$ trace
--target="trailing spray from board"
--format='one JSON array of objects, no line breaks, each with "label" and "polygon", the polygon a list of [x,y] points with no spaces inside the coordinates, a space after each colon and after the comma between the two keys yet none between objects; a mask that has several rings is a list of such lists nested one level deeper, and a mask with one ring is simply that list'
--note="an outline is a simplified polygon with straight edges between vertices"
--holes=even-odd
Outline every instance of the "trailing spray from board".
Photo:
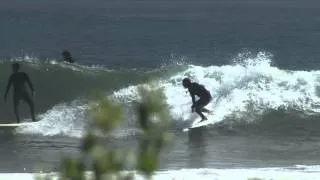
[{"label": "trailing spray from board", "polygon": [[63,136],[76,137],[81,137],[83,131],[85,127],[85,112],[88,107],[89,106],[82,104],[79,100],[75,100],[69,103],[62,103],[55,106],[51,109],[44,113],[39,115],[38,116],[39,121],[27,126],[22,126],[16,129],[16,133],[29,134],[35,135],[50,136],[59,135]]}]

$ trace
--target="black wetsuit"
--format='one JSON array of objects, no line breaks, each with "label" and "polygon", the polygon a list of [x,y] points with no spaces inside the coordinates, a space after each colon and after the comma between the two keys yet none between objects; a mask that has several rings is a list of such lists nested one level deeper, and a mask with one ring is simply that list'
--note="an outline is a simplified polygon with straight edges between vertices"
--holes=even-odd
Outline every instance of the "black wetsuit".
[{"label": "black wetsuit", "polygon": [[19,101],[22,100],[26,101],[30,107],[31,112],[32,120],[35,121],[34,112],[34,104],[32,100],[32,99],[28,93],[26,88],[25,83],[29,83],[28,84],[32,92],[34,92],[33,86],[30,80],[28,75],[24,72],[15,72],[9,77],[9,81],[7,85],[5,96],[5,98],[10,88],[11,84],[13,84],[13,96],[14,110],[17,120],[18,124],[20,121],[20,119],[18,115],[18,109]]},{"label": "black wetsuit", "polygon": [[63,50],[62,55],[64,59],[64,61],[71,63],[74,63],[74,61],[72,57],[70,52],[68,51],[64,51]]},{"label": "black wetsuit", "polygon": [[[203,111],[205,110],[204,107],[205,106],[211,101],[212,97],[209,91],[205,89],[205,87],[204,86],[197,83],[191,83],[188,87],[189,92],[192,98],[192,102],[193,102],[192,108],[195,108],[195,111],[200,115],[203,120],[206,119],[202,112]],[[195,101],[195,96],[196,94],[199,98],[199,100]],[[208,111],[207,109],[206,111]]]}]

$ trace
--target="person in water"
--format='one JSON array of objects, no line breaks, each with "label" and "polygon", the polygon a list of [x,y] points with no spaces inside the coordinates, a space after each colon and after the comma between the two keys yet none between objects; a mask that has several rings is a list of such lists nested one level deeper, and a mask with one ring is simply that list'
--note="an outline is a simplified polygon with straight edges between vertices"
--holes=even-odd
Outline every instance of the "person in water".
[{"label": "person in water", "polygon": [[[24,100],[29,105],[33,122],[35,122],[34,109],[34,104],[32,98],[34,96],[34,92],[35,92],[31,81],[28,75],[24,72],[19,72],[20,67],[19,63],[13,63],[12,65],[12,69],[13,73],[11,75],[8,79],[8,84],[7,84],[5,93],[4,98],[5,103],[6,101],[8,92],[12,84],[13,86],[13,96],[14,112],[17,119],[17,123],[20,123],[20,119],[18,113],[18,108],[20,100]],[[32,97],[28,94],[25,84],[26,83],[28,84],[30,89],[31,89],[31,93]]]},{"label": "person in water", "polygon": [[74,63],[74,59],[72,58],[71,53],[67,50],[63,50],[61,54],[63,58],[63,60],[70,63]]},{"label": "person in water", "polygon": [[[184,88],[187,88],[190,94],[192,99],[192,103],[193,103],[191,107],[193,113],[194,111],[198,114],[199,114],[202,119],[201,121],[206,120],[208,119],[203,115],[202,111],[203,112],[210,112],[210,111],[204,108],[212,99],[212,97],[209,91],[202,85],[194,82],[192,83],[190,79],[188,78],[184,78],[182,82]],[[196,94],[199,98],[199,100],[195,101],[195,96]]]}]

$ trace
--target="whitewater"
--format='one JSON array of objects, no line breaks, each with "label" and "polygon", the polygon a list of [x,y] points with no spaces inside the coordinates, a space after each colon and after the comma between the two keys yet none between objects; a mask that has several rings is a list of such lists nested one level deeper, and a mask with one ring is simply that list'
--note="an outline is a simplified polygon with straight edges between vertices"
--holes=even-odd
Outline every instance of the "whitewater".
[{"label": "whitewater", "polygon": [[[231,180],[235,179],[240,180],[259,179],[264,180],[281,180],[285,179],[296,180],[314,180],[320,178],[320,171],[319,166],[305,166],[297,165],[297,166],[278,168],[268,168],[246,169],[186,169],[167,171],[159,171],[154,174],[153,179],[155,180],[166,179],[189,180],[197,179],[212,180]],[[55,173],[50,173],[46,174],[42,173],[35,174],[23,173],[17,173],[15,174],[0,174],[0,177],[4,179],[16,179],[33,180],[37,177],[49,177],[53,180],[58,180],[59,176]],[[139,180],[145,178],[141,174],[135,173],[133,171],[135,179]],[[90,177],[91,173],[87,173],[87,176]]]}]

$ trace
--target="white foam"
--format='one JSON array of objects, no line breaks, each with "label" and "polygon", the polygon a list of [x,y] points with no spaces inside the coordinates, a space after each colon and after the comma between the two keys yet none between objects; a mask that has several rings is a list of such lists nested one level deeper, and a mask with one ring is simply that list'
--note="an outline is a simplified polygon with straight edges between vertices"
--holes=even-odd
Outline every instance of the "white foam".
[{"label": "white foam", "polygon": [[276,67],[272,67],[269,58],[262,53],[252,59],[246,59],[245,63],[223,66],[219,67],[215,66],[206,67],[192,66],[184,72],[180,73],[163,83],[166,89],[167,101],[171,108],[173,114],[177,118],[188,119],[187,115],[190,110],[191,100],[189,95],[184,93],[180,83],[183,78],[187,76],[191,78],[195,81],[205,85],[209,89],[213,96],[213,102],[207,106],[214,110],[215,118],[215,122],[220,121],[227,116],[235,112],[246,112],[249,110],[259,111],[268,108],[276,109],[280,107],[288,108],[294,106],[304,111],[310,111],[315,113],[319,112],[319,108],[314,108],[320,101],[315,90],[320,85],[316,78],[320,76],[320,71],[309,72],[305,71],[290,71],[282,70]]},{"label": "white foam", "polygon": [[[177,170],[159,171],[154,174],[153,179],[156,180],[170,179],[181,180],[192,180],[196,179],[207,180],[235,180],[233,179],[242,180],[247,180],[251,178],[258,178],[264,180],[281,180],[285,179],[296,180],[316,180],[320,178],[320,170],[319,166],[294,166],[290,167],[263,168],[237,169],[185,169]],[[34,174],[24,173],[4,173],[0,175],[0,179],[11,180],[11,179],[18,180],[34,180],[35,178]],[[48,175],[54,180],[58,180],[57,173],[50,173],[41,175]],[[140,180],[145,178],[140,174],[133,172],[135,179]],[[88,172],[87,175],[89,176],[92,174]]]},{"label": "white foam", "polygon": [[[79,138],[83,137],[86,129],[90,124],[87,119],[86,112],[89,106],[78,100],[75,100],[69,103],[62,103],[55,106],[49,110],[45,113],[39,115],[37,118],[40,121],[32,123],[27,126],[22,126],[15,129],[15,133],[20,134],[36,135],[47,136],[65,136]],[[128,136],[133,136],[139,133],[138,129],[129,127],[125,129],[115,129],[113,135],[112,133],[112,138],[124,138]],[[94,131],[95,134],[99,136],[106,136],[102,132],[98,131]],[[27,121],[31,121],[31,119],[27,119]]]},{"label": "white foam", "polygon": [[55,106],[51,109],[45,113],[38,116],[37,118],[39,121],[27,126],[20,127],[16,129],[16,133],[30,134],[34,135],[37,134],[45,136],[51,136],[58,135],[74,137],[80,137],[83,135],[85,122],[85,116],[84,112],[87,107],[85,105],[81,105],[81,103],[77,101],[74,101],[70,103],[63,103]]}]

